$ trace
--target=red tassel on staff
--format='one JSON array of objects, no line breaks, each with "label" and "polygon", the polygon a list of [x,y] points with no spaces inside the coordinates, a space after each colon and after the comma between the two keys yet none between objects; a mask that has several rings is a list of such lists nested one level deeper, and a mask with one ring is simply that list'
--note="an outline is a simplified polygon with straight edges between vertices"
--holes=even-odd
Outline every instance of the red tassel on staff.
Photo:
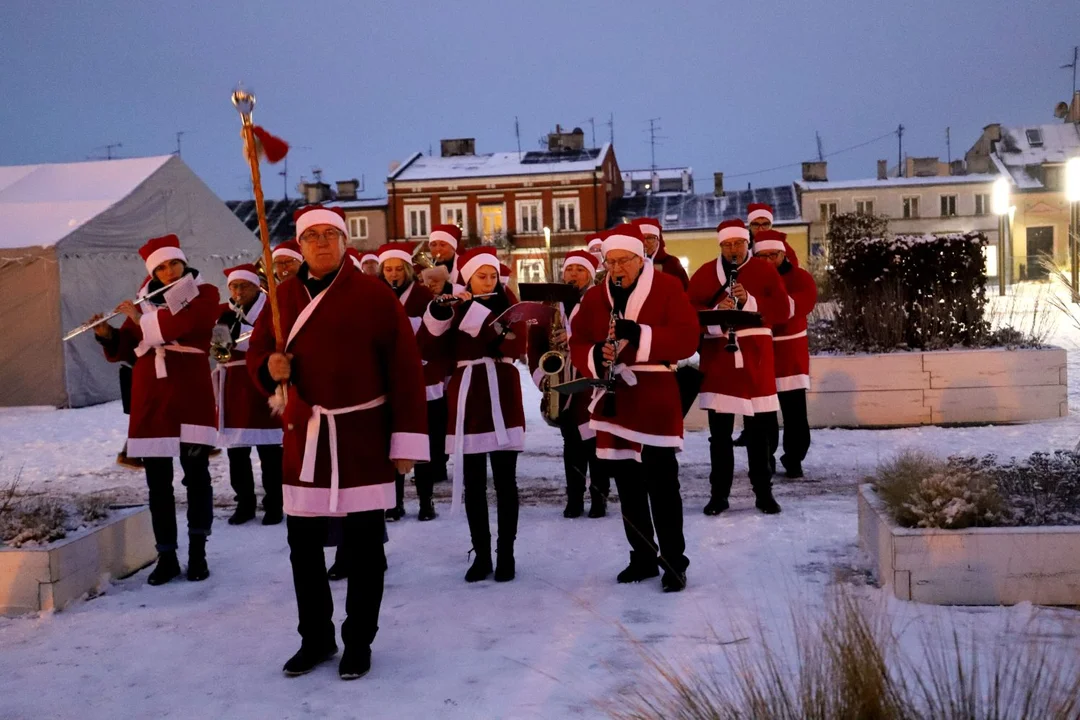
[{"label": "red tassel on staff", "polygon": [[287,142],[271,134],[260,126],[253,126],[252,130],[255,136],[257,151],[271,164],[276,163],[283,159],[289,150],[289,146]]}]

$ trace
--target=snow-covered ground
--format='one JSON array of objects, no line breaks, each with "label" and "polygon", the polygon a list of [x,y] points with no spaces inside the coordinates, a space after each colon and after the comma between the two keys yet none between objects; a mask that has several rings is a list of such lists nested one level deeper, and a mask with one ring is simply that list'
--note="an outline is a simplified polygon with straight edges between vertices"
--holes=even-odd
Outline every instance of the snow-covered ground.
[{"label": "snow-covered ground", "polygon": [[[839,583],[882,609],[911,645],[929,635],[976,634],[992,649],[1035,641],[1053,653],[1080,655],[1080,612],[1038,608],[939,608],[895,601],[865,583],[865,563],[856,548],[855,484],[900,447],[919,447],[939,453],[1022,455],[1038,450],[1072,448],[1080,434],[1080,331],[1062,318],[1051,341],[1070,350],[1070,417],[1023,426],[815,432],[805,481],[777,480],[783,514],[768,518],[754,511],[741,458],[732,510],[717,519],[699,513],[708,493],[708,447],[705,433],[690,433],[681,459],[690,583],[684,594],[663,595],[658,581],[632,586],[615,585],[614,576],[627,561],[627,547],[617,515],[598,520],[563,520],[559,435],[538,418],[539,396],[523,374],[530,435],[518,468],[524,503],[517,546],[518,578],[512,584],[463,583],[469,539],[464,517],[449,517],[446,486],[436,488],[442,516],[433,523],[417,523],[411,489],[406,520],[389,526],[387,587],[371,675],[351,684],[339,682],[333,662],[298,680],[283,678],[279,666],[299,646],[284,527],[229,526],[224,522],[231,499],[224,456],[212,460],[218,516],[208,553],[212,575],[207,582],[148,587],[145,570],[58,614],[0,620],[0,717],[229,717],[559,718],[600,716],[645,666],[641,651],[660,654],[680,665],[713,658],[720,646],[733,642],[753,648],[765,636],[788,644],[792,609],[812,615],[824,608],[826,588]],[[35,492],[110,492],[127,501],[146,498],[142,472],[120,469],[112,463],[124,440],[125,420],[117,403],[77,410],[0,409],[0,480],[20,472],[23,488]],[[340,621],[345,586],[336,583],[334,593]]]}]

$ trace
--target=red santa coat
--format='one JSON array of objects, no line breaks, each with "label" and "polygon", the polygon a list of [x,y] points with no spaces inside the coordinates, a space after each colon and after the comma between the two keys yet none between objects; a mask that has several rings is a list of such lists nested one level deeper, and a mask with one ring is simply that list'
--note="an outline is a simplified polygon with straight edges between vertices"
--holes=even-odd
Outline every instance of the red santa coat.
[{"label": "red santa coat", "polygon": [[[604,417],[602,391],[598,390],[592,399],[590,425],[597,434],[597,457],[603,459],[640,459],[641,445],[682,448],[683,419],[674,369],[678,362],[691,356],[697,348],[699,330],[696,316],[678,280],[646,263],[627,302],[625,318],[637,322],[642,329],[638,346],[627,345],[616,359],[616,412],[614,417]],[[593,348],[607,339],[613,305],[609,282],[587,292],[573,320],[570,342],[572,360],[577,370],[585,377],[603,377],[606,368],[595,366]]]},{"label": "red santa coat", "polygon": [[180,442],[214,446],[218,440],[213,386],[211,380],[208,354],[213,328],[218,316],[219,292],[212,284],[198,280],[198,294],[189,304],[174,315],[167,307],[144,302],[139,305],[142,315],[138,324],[127,318],[114,341],[105,345],[106,358],[113,362],[124,362],[134,358],[127,452],[131,457],[180,457]]},{"label": "red santa coat", "polygon": [[[350,262],[343,262],[331,284],[312,299],[300,277],[290,277],[278,287],[282,331],[287,334],[286,352],[293,354],[287,406],[284,413],[283,472],[284,510],[298,516],[341,516],[349,513],[392,508],[396,504],[393,459],[424,461],[429,459],[423,373],[413,331],[399,300],[383,281],[363,274]],[[248,371],[256,381],[275,347],[271,313],[260,314],[246,357]]]},{"label": "red santa coat", "polygon": [[[762,314],[764,327],[740,329],[735,333],[739,351],[734,353],[726,351],[728,334],[725,328],[714,326],[703,328],[704,336],[701,344],[699,369],[704,375],[699,400],[700,407],[722,413],[750,416],[759,413],[774,412],[779,409],[774,371],[772,326],[789,318],[788,297],[778,274],[768,262],[760,258],[750,257],[738,270],[738,281],[747,291],[749,298],[742,309]],[[728,280],[720,257],[716,261],[705,264],[697,270],[691,280],[689,297],[696,310],[715,309],[728,295],[723,289]]]},{"label": "red santa coat", "polygon": [[[282,420],[273,416],[264,393],[258,388],[247,371],[245,357],[250,342],[249,338],[238,343],[232,348],[230,361],[215,368],[212,374],[214,385],[219,430],[218,445],[225,448],[265,445],[280,445],[282,441]],[[240,313],[240,335],[250,333],[263,311],[269,312],[267,295],[260,293],[248,314]],[[218,306],[220,313],[236,311],[230,304]]]},{"label": "red santa coat", "polygon": [[[413,281],[399,298],[412,327],[414,334],[419,332],[424,314],[433,296],[430,291],[419,282]],[[426,387],[425,391],[428,402],[444,397],[446,380],[452,371],[443,357],[431,360],[422,359]]]},{"label": "red santa coat", "polygon": [[[589,409],[590,399],[588,393],[578,393],[563,397],[560,409],[560,422],[564,421],[576,426],[583,440],[593,439],[596,433],[590,426],[591,413]],[[550,350],[550,326],[537,325],[529,326],[528,339],[527,360],[532,379],[537,388],[541,389],[546,375],[539,366],[540,357]],[[572,334],[571,329],[572,323],[581,306],[580,302],[575,304],[568,317],[563,303],[559,308],[568,337]],[[568,357],[569,379],[577,379],[582,377]]]},{"label": "red santa coat", "polygon": [[[460,507],[463,482],[463,455],[499,451],[523,451],[525,424],[519,375],[512,362],[525,353],[527,327],[522,323],[515,324],[498,345],[498,352],[492,352],[491,345],[500,336],[492,325],[497,316],[478,301],[457,304],[451,319],[438,320],[427,310],[418,337],[425,359],[453,364],[453,373],[447,385],[448,419],[445,452],[454,457],[453,477],[452,514]],[[503,287],[511,305],[518,303],[512,292]]]},{"label": "red santa coat", "polygon": [[807,332],[807,317],[816,305],[817,295],[816,283],[810,273],[794,264],[791,268],[780,276],[789,298],[789,319],[774,326],[773,331],[775,373],[777,390],[780,392],[810,388],[810,359]]},{"label": "red santa coat", "polygon": [[659,240],[659,246],[656,253],[652,258],[653,264],[657,269],[679,280],[685,292],[689,287],[689,279],[686,271],[678,258],[667,253],[665,243],[662,237]]}]

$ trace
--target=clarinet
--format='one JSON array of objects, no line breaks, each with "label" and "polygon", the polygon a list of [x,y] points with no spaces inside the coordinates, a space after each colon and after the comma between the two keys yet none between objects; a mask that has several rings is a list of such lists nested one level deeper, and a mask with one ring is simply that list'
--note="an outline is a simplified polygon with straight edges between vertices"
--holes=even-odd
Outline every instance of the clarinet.
[{"label": "clarinet", "polygon": [[[736,339],[736,329],[729,326],[727,343],[724,349],[730,353],[734,353],[739,350]],[[736,282],[738,273],[738,268],[733,268],[729,276],[725,289],[730,295],[731,289]]]},{"label": "clarinet", "polygon": [[[605,394],[603,398],[602,414],[606,417],[614,417],[616,413],[616,400],[615,393],[616,375],[614,369],[617,360],[613,355],[613,360],[604,362],[605,369],[604,382]],[[610,317],[607,337],[604,345],[612,348],[613,352],[617,352],[618,345],[615,335],[616,322],[619,318],[617,311],[613,308]]]}]

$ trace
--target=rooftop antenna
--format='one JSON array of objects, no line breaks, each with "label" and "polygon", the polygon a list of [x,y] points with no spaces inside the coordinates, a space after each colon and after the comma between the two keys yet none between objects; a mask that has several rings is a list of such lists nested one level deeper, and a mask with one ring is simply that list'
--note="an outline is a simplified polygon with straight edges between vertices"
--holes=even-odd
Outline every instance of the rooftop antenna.
[{"label": "rooftop antenna", "polygon": [[946,138],[947,152],[947,161],[951,167],[951,138],[950,133],[951,131],[949,126],[947,126],[945,134]]},{"label": "rooftop antenna", "polygon": [[176,137],[176,154],[179,158],[181,155],[181,139],[184,134],[186,134],[186,131],[178,131],[175,133]]},{"label": "rooftop antenna", "polygon": [[817,153],[819,162],[823,162],[825,158],[824,157],[822,140],[819,132],[815,130],[815,134]]},{"label": "rooftop antenna", "polygon": [[1070,96],[1070,102],[1075,95],[1077,90],[1077,74],[1078,60],[1080,60],[1080,46],[1074,46],[1072,62],[1061,66],[1061,69],[1072,68],[1072,93]]},{"label": "rooftop antenna", "polygon": [[609,142],[613,147],[614,143],[614,125],[613,112],[609,114],[609,119],[607,123],[603,123],[608,126],[609,130]]},{"label": "rooftop antenna", "polygon": [[519,161],[521,160],[521,142],[519,121],[516,115],[514,123],[518,157]]},{"label": "rooftop antenna", "polygon": [[903,162],[902,139],[905,128],[901,123],[897,128],[898,144],[898,173],[897,177],[903,177]]},{"label": "rooftop antenna", "polygon": [[659,139],[663,138],[655,133],[661,129],[658,123],[661,118],[658,117],[649,119],[650,146],[651,158],[651,170],[655,171],[657,167],[655,160],[655,147]]},{"label": "rooftop antenna", "polygon": [[[282,170],[277,173],[283,178],[283,200],[288,201],[288,161],[289,155],[287,154],[284,159],[283,162]],[[306,146],[297,146],[293,145],[289,149],[295,152],[297,150],[311,150],[311,148]]]}]

